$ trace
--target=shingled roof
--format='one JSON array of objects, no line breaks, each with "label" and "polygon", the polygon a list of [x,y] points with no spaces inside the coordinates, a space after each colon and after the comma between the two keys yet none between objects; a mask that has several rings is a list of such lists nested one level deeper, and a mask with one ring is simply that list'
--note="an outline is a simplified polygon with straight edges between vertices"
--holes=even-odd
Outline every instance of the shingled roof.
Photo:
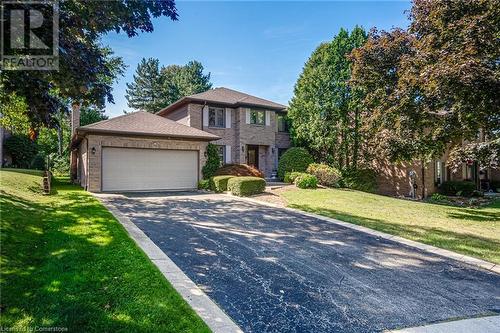
[{"label": "shingled roof", "polygon": [[244,93],[223,87],[219,87],[200,93],[184,97],[158,112],[157,114],[164,115],[176,109],[184,104],[191,102],[210,103],[214,103],[230,107],[237,107],[241,106],[265,108],[280,111],[286,110],[286,106],[281,104]]},{"label": "shingled roof", "polygon": [[196,139],[206,141],[217,140],[219,137],[210,133],[191,127],[184,125],[172,120],[148,112],[141,111],[130,113],[88,125],[79,127],[76,130],[78,135],[89,133],[101,133],[125,135],[155,136],[177,138]]}]

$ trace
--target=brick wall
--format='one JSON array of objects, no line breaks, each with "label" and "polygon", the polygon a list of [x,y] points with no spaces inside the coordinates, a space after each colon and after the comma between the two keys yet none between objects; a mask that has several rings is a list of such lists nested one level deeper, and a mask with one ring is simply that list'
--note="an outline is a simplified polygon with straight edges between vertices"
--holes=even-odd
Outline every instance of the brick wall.
[{"label": "brick wall", "polygon": [[121,147],[138,148],[161,149],[194,150],[199,150],[199,180],[202,176],[200,171],[205,164],[205,158],[204,154],[206,149],[207,142],[198,141],[172,140],[163,138],[149,137],[133,137],[110,135],[97,135],[87,134],[88,144],[88,151],[90,152],[93,146],[96,149],[95,154],[89,153],[88,158],[88,190],[92,192],[101,192],[101,187],[102,147]]}]

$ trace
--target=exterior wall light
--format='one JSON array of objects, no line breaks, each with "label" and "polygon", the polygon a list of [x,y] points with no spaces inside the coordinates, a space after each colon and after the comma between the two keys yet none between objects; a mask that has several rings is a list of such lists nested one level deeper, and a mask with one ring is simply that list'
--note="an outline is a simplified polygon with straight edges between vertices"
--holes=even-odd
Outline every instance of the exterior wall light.
[{"label": "exterior wall light", "polygon": [[96,153],[96,148],[94,147],[92,147],[91,150],[92,155],[95,155]]}]

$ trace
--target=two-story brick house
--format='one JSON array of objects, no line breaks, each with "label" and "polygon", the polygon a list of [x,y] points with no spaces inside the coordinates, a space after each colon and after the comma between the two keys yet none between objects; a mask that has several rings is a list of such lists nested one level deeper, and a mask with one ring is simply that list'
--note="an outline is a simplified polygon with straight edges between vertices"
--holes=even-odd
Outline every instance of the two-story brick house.
[{"label": "two-story brick house", "polygon": [[215,88],[205,92],[185,97],[161,110],[157,114],[185,125],[196,128],[220,137],[220,139],[212,142],[219,147],[221,162],[226,163],[243,163],[255,166],[265,173],[266,177],[270,177],[276,169],[279,157],[290,145],[290,138],[285,120],[286,112],[286,106],[270,101],[226,88]]}]

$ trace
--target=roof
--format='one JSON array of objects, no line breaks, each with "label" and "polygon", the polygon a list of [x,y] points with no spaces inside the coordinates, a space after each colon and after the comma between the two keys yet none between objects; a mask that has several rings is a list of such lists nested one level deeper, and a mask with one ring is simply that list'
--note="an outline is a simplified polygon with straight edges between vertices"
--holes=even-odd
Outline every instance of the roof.
[{"label": "roof", "polygon": [[196,139],[206,141],[217,140],[219,137],[210,133],[191,127],[184,125],[172,120],[147,112],[139,111],[112,118],[88,125],[79,127],[75,130],[77,134],[94,133],[108,133],[122,135],[134,135],[155,136],[177,138]]},{"label": "roof", "polygon": [[258,107],[282,111],[286,111],[286,106],[281,104],[244,93],[223,87],[219,87],[200,93],[184,97],[163,109],[156,114],[164,115],[169,113],[182,105],[190,102],[215,103],[232,107],[246,106],[253,107]]}]

